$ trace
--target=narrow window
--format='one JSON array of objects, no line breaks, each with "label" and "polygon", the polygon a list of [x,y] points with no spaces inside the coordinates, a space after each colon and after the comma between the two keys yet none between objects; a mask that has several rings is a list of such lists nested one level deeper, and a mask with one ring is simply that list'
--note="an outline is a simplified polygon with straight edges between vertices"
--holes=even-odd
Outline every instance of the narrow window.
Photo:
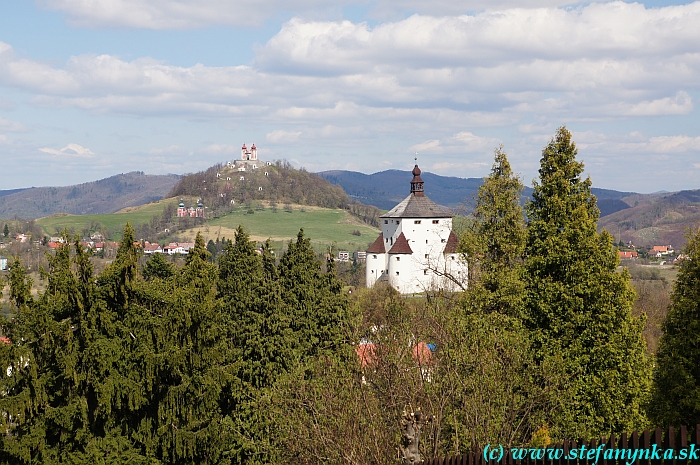
[{"label": "narrow window", "polygon": [[376,253],[374,256],[373,254],[373,259],[376,259],[377,257]]},{"label": "narrow window", "polygon": [[388,224],[388,220],[384,220],[384,224]]},{"label": "narrow window", "polygon": [[421,220],[416,220],[415,219],[414,224],[421,224]]},{"label": "narrow window", "polygon": [[427,275],[428,274],[428,270],[426,268],[424,271],[424,275]]},{"label": "narrow window", "polygon": [[393,245],[393,237],[391,237],[390,240],[390,244]]},{"label": "narrow window", "polygon": [[428,244],[428,240],[426,240],[426,244]]},{"label": "narrow window", "polygon": [[446,239],[441,239],[441,242],[444,243],[446,242]]},{"label": "narrow window", "polygon": [[439,220],[434,220],[433,219],[432,224],[439,224]]},{"label": "narrow window", "polygon": [[400,257],[398,255],[396,258],[396,261],[400,261]]},{"label": "narrow window", "polygon": [[389,241],[388,237],[387,239],[386,237],[385,242],[388,243]]},{"label": "narrow window", "polygon": [[396,275],[398,276],[399,275],[399,271],[396,271]]},{"label": "narrow window", "polygon": [[373,275],[375,271],[373,270],[371,270],[371,272]]},{"label": "narrow window", "polygon": [[424,257],[424,258],[428,259],[429,258],[429,254],[425,254]]},{"label": "narrow window", "polygon": [[456,258],[453,256],[450,258],[453,260]]}]

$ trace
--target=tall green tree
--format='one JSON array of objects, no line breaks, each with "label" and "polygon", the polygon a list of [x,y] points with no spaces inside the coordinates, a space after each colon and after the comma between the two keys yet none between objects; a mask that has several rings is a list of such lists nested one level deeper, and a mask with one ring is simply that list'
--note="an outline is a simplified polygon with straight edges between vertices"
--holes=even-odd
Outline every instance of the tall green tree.
[{"label": "tall green tree", "polygon": [[474,223],[462,236],[459,249],[466,255],[472,269],[479,269],[471,274],[472,279],[467,294],[471,305],[476,307],[480,313],[496,312],[515,317],[521,318],[524,307],[525,286],[522,277],[523,270],[522,261],[526,237],[525,219],[520,201],[524,187],[521,181],[513,172],[505,152],[501,147],[494,152],[494,163],[490,174],[479,188],[476,207],[473,213]]},{"label": "tall green tree", "polygon": [[661,427],[672,425],[695,425],[700,423],[700,229],[696,229],[690,236],[683,253],[687,257],[681,262],[671,297],[671,306],[662,327],[663,333],[659,345],[654,381],[653,397],[650,403],[650,416],[654,424]]},{"label": "tall green tree", "polygon": [[566,127],[561,127],[543,151],[539,173],[540,181],[534,183],[533,200],[527,205],[528,227],[525,268],[527,275],[527,323],[532,331],[539,361],[560,359],[569,380],[566,392],[560,393],[561,406],[555,424],[557,434],[572,437],[596,437],[613,432],[627,431],[645,426],[644,402],[648,400],[650,372],[650,362],[646,356],[642,332],[644,321],[633,317],[631,311],[634,295],[628,272],[615,272],[619,261],[611,236],[607,232],[597,233],[596,228],[599,212],[589,179],[582,179],[584,165],[576,160],[577,150]]},{"label": "tall green tree", "polygon": [[5,223],[4,226],[3,231],[3,235],[4,237],[8,237],[9,233],[9,227],[7,223]]}]

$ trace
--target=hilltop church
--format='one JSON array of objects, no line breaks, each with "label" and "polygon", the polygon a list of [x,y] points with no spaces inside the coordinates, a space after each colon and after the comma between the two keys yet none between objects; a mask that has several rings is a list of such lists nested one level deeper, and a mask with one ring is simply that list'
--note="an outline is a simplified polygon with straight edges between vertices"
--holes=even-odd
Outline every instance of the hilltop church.
[{"label": "hilltop church", "polygon": [[421,171],[416,164],[412,172],[413,177],[409,196],[380,218],[382,223],[382,232],[366,252],[366,287],[372,287],[378,282],[386,282],[403,294],[415,293],[440,289],[455,291],[467,288],[467,263],[457,251],[458,239],[452,228],[452,214],[425,196],[424,189],[424,181],[420,178]]}]

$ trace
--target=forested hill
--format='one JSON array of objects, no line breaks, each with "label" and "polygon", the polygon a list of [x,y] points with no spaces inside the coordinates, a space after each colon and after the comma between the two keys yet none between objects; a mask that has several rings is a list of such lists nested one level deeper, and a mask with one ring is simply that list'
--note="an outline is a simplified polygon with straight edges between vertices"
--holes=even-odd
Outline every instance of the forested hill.
[{"label": "forested hill", "polygon": [[[350,197],[363,203],[373,205],[386,210],[392,208],[408,195],[411,176],[410,171],[388,170],[369,175],[357,172],[336,170],[321,172],[317,174],[333,184],[341,186]],[[423,171],[421,176],[425,183],[425,193],[436,203],[447,206],[458,206],[464,203],[469,204],[475,196],[483,181],[482,178],[463,178],[443,176]],[[592,192],[598,199],[598,205],[601,211],[601,217],[629,207],[622,199],[635,193],[605,189],[593,188]],[[524,199],[532,196],[532,188],[526,187],[524,193]]]},{"label": "forested hill", "polygon": [[672,193],[668,193],[630,196],[624,200],[634,207],[613,214],[601,219],[598,226],[606,229],[618,238],[622,238],[623,242],[632,241],[636,246],[670,245],[677,249],[685,245],[686,241],[685,235],[688,229],[698,225],[700,221],[700,190],[689,190]]},{"label": "forested hill", "polygon": [[191,196],[200,197],[208,208],[216,210],[235,204],[241,204],[254,201],[265,201],[319,206],[329,208],[345,208],[350,200],[341,187],[332,185],[324,179],[303,169],[299,170],[295,169],[286,161],[278,161],[269,164],[261,160],[257,167],[248,166],[245,171],[240,171],[237,167],[220,164],[215,165],[204,171],[183,176],[173,188],[168,196]]},{"label": "forested hill", "polygon": [[58,213],[85,214],[113,213],[126,207],[142,205],[162,198],[172,189],[179,177],[175,175],[146,175],[142,172],[129,172],[100,180],[72,186],[60,187],[37,187],[26,189],[19,189],[15,192],[0,196],[0,218],[11,218],[16,215],[22,218],[39,218]]}]

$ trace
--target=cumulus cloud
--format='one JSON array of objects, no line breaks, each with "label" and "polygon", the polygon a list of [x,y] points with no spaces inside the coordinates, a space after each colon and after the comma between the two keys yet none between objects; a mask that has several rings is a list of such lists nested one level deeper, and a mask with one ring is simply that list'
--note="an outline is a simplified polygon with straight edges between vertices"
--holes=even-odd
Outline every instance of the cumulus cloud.
[{"label": "cumulus cloud", "polygon": [[[453,113],[474,119],[476,125],[516,123],[525,115],[544,115],[557,118],[599,120],[624,117],[687,114],[694,109],[690,93],[699,87],[700,61],[700,2],[678,6],[649,9],[640,4],[614,2],[571,9],[546,8],[488,11],[471,15],[437,17],[417,15],[371,27],[367,23],[291,20],[257,52],[253,66],[176,66],[148,57],[127,61],[111,55],[75,55],[62,67],[16,56],[9,44],[0,43],[0,83],[33,93],[32,103],[39,106],[79,108],[97,113],[201,115],[273,122],[339,120],[369,115],[370,126],[385,118],[396,120],[419,119],[430,113]],[[105,0],[104,11],[132,3]],[[76,5],[72,0],[62,0],[51,5]],[[136,2],[139,8],[150,8],[149,4]]]},{"label": "cumulus cloud", "polygon": [[40,148],[39,151],[53,155],[59,156],[67,158],[92,158],[96,155],[88,148],[83,147],[77,144],[71,143],[65,147],[59,150],[51,148]]},{"label": "cumulus cloud", "polygon": [[501,143],[498,139],[480,136],[478,136],[470,132],[464,131],[448,137],[443,143],[439,140],[431,140],[418,144],[414,145],[409,148],[410,151],[434,153],[438,154],[451,153],[464,153],[490,151]]},{"label": "cumulus cloud", "polygon": [[[241,27],[256,25],[273,16],[285,12],[306,12],[312,15],[325,14],[337,14],[340,8],[348,5],[369,4],[369,0],[298,0],[292,3],[280,0],[93,0],[37,0],[46,8],[63,12],[71,25],[85,28],[110,27],[123,27],[153,29],[185,29],[205,27],[215,25],[227,25]],[[417,0],[377,0],[372,3],[370,16],[386,20],[408,12],[436,15],[449,15],[462,14],[468,11],[497,10],[514,7],[552,7],[570,4],[570,0],[437,0],[429,2]]]}]

